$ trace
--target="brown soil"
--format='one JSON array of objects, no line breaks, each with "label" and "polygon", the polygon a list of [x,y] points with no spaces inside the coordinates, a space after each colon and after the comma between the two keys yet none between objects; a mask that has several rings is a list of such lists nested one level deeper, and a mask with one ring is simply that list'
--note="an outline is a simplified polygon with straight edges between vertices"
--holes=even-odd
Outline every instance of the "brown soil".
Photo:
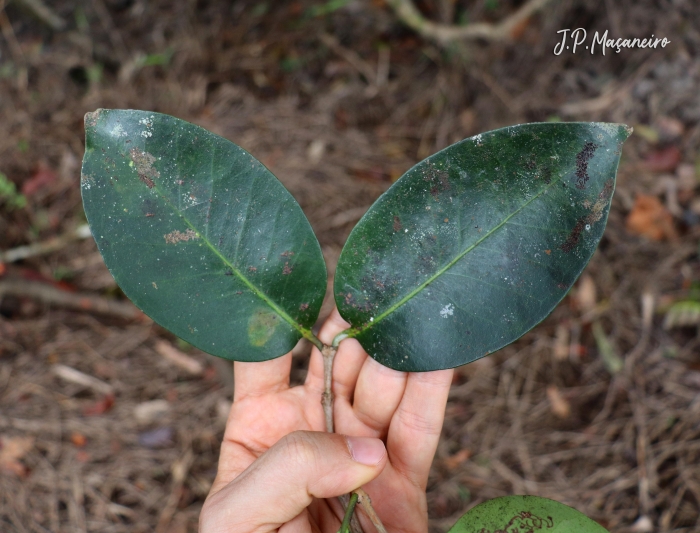
[{"label": "brown soil", "polygon": [[[563,0],[529,22],[511,44],[470,43],[441,50],[402,27],[382,1],[357,0],[327,13],[318,13],[319,2],[97,0],[93,2],[50,2],[68,25],[54,33],[14,2],[0,16],[0,171],[27,194],[27,207],[0,206],[0,249],[4,250],[66,234],[84,221],[79,190],[84,114],[100,107],[149,109],[191,120],[238,143],[266,164],[301,203],[319,238],[331,272],[348,233],[369,205],[415,162],[464,137],[510,124],[551,119],[621,121],[638,129],[625,146],[608,227],[598,252],[572,292],[544,323],[503,351],[458,370],[428,488],[432,531],[446,531],[466,509],[488,498],[512,493],[545,495],[578,508],[614,532],[650,532],[638,518],[648,516],[655,531],[700,531],[700,328],[690,319],[685,327],[664,328],[665,313],[673,302],[699,298],[700,173],[700,5],[694,1]],[[197,516],[214,476],[232,384],[230,365],[193,349],[181,348],[203,367],[185,369],[163,356],[162,340],[177,348],[178,342],[164,330],[126,312],[95,313],[92,303],[61,305],[60,292],[76,291],[115,300],[121,296],[91,240],[70,241],[55,251],[1,267],[1,287],[39,285],[51,293],[0,290],[0,487],[0,532],[196,532]],[[581,27],[625,37],[656,35],[672,40],[666,49],[553,55],[559,29]],[[660,215],[645,219],[652,241],[625,223],[639,195],[656,197]],[[522,2],[502,1],[489,11],[481,2],[454,2],[472,20],[497,20]],[[67,366],[100,380],[86,386],[64,378]],[[300,347],[293,378],[302,381],[307,354]],[[159,415],[149,421],[140,405],[155,400]],[[424,12],[437,19],[437,0],[420,2]],[[622,369],[612,376],[616,354],[622,359]]]}]

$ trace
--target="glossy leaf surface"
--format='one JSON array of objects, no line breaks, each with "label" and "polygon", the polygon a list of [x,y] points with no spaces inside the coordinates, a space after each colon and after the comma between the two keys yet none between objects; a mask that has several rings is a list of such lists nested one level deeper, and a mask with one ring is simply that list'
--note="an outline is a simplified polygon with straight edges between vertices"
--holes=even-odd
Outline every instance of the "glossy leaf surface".
[{"label": "glossy leaf surface", "polygon": [[577,510],[555,501],[535,496],[508,496],[487,501],[471,509],[450,529],[448,533],[601,533],[607,533],[606,529]]},{"label": "glossy leaf surface", "polygon": [[378,362],[402,371],[425,371],[454,367],[478,359],[514,341],[546,317],[567,292],[590,259],[605,229],[622,144],[631,131],[624,125],[598,123],[542,123],[509,127],[478,135],[451,146],[417,164],[377,200],[353,230],[341,254],[335,277],[335,299],[341,314],[354,327],[349,331]]},{"label": "glossy leaf surface", "polygon": [[291,350],[301,336],[308,336],[317,318],[326,288],[326,270],[320,247],[300,207],[283,185],[256,159],[236,145],[197,126],[167,115],[133,110],[99,110],[86,116],[86,148],[81,181],[84,208],[94,237],[110,271],[127,296],[150,317],[180,337],[211,354],[235,360],[259,361],[277,357]]}]

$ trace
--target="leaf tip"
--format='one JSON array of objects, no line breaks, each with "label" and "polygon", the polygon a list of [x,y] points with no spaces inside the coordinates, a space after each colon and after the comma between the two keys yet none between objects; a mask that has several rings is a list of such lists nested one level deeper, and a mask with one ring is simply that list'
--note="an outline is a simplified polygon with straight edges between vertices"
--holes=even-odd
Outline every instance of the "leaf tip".
[{"label": "leaf tip", "polygon": [[84,123],[86,128],[91,127],[96,127],[98,120],[104,109],[100,108],[93,112],[89,112],[85,114],[84,119]]},{"label": "leaf tip", "polygon": [[611,136],[618,138],[620,142],[624,142],[631,135],[633,131],[632,127],[625,124],[613,123],[604,123],[603,122],[595,124],[600,128]]}]

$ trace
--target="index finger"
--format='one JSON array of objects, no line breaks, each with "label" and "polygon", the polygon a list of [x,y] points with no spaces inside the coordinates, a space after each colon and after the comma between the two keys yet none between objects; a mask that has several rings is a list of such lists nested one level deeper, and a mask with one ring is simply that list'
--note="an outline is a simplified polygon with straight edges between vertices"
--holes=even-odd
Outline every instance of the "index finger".
[{"label": "index finger", "polygon": [[247,396],[260,396],[274,392],[280,392],[289,388],[290,373],[292,361],[292,353],[290,352],[281,357],[263,362],[234,362],[234,401],[240,400]]}]

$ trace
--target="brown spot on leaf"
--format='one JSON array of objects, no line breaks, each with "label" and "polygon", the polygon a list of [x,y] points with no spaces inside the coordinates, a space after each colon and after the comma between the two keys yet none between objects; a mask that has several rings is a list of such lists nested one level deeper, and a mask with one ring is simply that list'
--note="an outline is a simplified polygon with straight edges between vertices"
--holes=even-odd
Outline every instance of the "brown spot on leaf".
[{"label": "brown spot on leaf", "polygon": [[586,217],[580,217],[564,244],[559,247],[566,253],[568,253],[574,249],[580,240],[580,236],[585,227],[586,223]]},{"label": "brown spot on leaf", "polygon": [[546,250],[545,251],[545,252],[547,255],[551,255],[551,251],[552,250],[548,249]]},{"label": "brown spot on leaf", "polygon": [[98,108],[96,111],[86,113],[84,117],[84,122],[86,127],[92,127],[96,126],[98,120],[103,110]]},{"label": "brown spot on leaf", "polygon": [[284,275],[288,275],[292,273],[292,267],[290,267],[288,262],[285,262],[282,274]]},{"label": "brown spot on leaf", "polygon": [[307,303],[302,303],[299,308],[302,311],[304,311],[308,309],[309,308],[309,304]]},{"label": "brown spot on leaf", "polygon": [[187,229],[184,233],[177,230],[165,235],[164,236],[166,243],[175,244],[179,242],[184,241],[194,240],[199,238],[196,232],[191,229]]},{"label": "brown spot on leaf", "polygon": [[250,272],[256,272],[258,268],[252,266],[248,267],[248,269]]},{"label": "brown spot on leaf", "polygon": [[586,142],[583,149],[576,155],[576,176],[577,178],[576,187],[580,189],[585,189],[586,184],[590,178],[588,174],[588,164],[598,147],[599,146],[591,142]]},{"label": "brown spot on leaf", "polygon": [[280,255],[284,257],[290,257],[294,255],[294,252],[290,251],[286,251],[280,254]]},{"label": "brown spot on leaf", "polygon": [[353,301],[353,296],[351,293],[347,293],[345,296],[344,300],[346,305],[351,305],[352,299]]},{"label": "brown spot on leaf", "polygon": [[395,232],[399,232],[402,228],[402,225],[398,216],[394,216],[393,221],[393,229]]},{"label": "brown spot on leaf", "polygon": [[153,188],[155,184],[153,180],[160,177],[159,171],[152,166],[156,159],[152,154],[142,151],[137,148],[132,148],[129,153],[132,160],[136,168],[140,180],[146,184],[149,188]]},{"label": "brown spot on leaf", "polygon": [[579,219],[565,242],[559,247],[566,253],[570,252],[579,242],[581,233],[584,229],[589,229],[591,225],[601,219],[609,202],[613,192],[613,180],[609,178],[606,182],[596,201],[592,206],[588,215]]},{"label": "brown spot on leaf", "polygon": [[439,193],[450,189],[449,174],[446,170],[440,170],[435,167],[432,162],[428,162],[427,167],[423,175],[423,180],[430,182],[431,186],[430,193],[437,201]]}]

